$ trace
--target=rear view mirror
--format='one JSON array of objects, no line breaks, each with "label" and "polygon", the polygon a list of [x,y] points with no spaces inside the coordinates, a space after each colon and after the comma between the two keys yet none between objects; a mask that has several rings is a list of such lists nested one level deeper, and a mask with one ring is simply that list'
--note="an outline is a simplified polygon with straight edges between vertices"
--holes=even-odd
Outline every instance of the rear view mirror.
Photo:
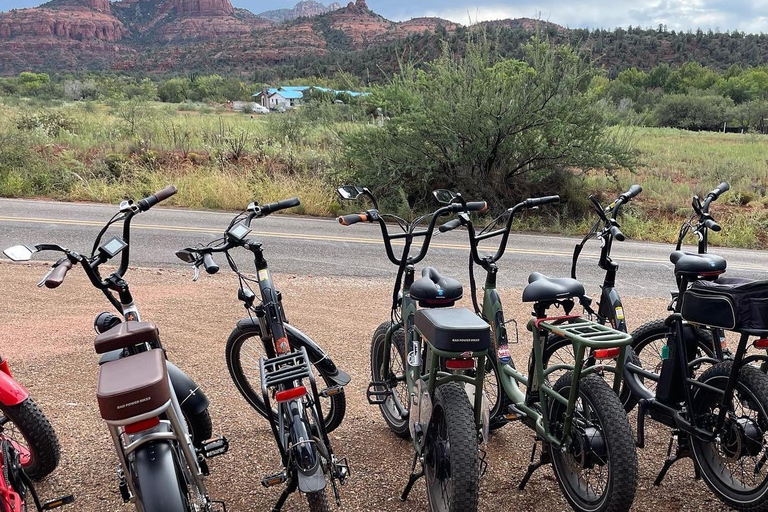
[{"label": "rear view mirror", "polygon": [[354,200],[359,198],[364,192],[360,187],[354,186],[342,186],[337,189],[338,195],[344,200]]},{"label": "rear view mirror", "polygon": [[6,249],[3,251],[6,256],[13,261],[30,261],[32,254],[37,251],[28,247],[24,245],[18,245]]},{"label": "rear view mirror", "polygon": [[180,250],[175,253],[178,258],[183,261],[190,264],[194,264],[196,262],[196,258],[194,254],[189,250],[185,249],[186,250]]},{"label": "rear view mirror", "polygon": [[455,192],[445,189],[438,189],[433,191],[434,196],[439,203],[449,204],[458,196]]}]

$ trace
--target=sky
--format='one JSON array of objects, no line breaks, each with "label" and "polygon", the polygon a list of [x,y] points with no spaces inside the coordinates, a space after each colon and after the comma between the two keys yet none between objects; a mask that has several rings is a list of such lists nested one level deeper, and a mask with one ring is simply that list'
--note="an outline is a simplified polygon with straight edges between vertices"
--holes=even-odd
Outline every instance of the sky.
[{"label": "sky", "polygon": [[[437,16],[463,24],[494,19],[527,17],[549,21],[571,28],[612,28],[629,26],[656,27],[660,24],[666,25],[669,30],[708,29],[724,31],[735,30],[754,33],[768,32],[768,0],[610,0],[486,0],[367,0],[369,8],[391,20],[402,21],[421,16]],[[258,13],[266,10],[293,6],[299,0],[231,0],[233,5]],[[37,6],[45,0],[0,0],[0,11],[16,8]],[[334,0],[320,0],[327,4]]]}]

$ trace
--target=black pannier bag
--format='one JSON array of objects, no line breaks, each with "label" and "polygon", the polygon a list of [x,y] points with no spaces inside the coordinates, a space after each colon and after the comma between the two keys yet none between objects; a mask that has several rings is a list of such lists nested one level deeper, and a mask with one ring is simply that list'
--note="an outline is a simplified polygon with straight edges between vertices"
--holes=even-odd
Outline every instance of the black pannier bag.
[{"label": "black pannier bag", "polygon": [[723,280],[719,282],[697,281],[683,294],[681,312],[684,319],[690,322],[731,330],[747,330],[768,331],[768,281],[759,281]]}]

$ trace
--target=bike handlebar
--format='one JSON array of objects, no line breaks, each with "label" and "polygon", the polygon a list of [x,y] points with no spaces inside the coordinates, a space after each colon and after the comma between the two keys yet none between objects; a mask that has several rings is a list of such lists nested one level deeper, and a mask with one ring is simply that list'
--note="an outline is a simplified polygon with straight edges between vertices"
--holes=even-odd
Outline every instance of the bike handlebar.
[{"label": "bike handlebar", "polygon": [[728,182],[723,182],[720,184],[708,194],[708,196],[712,196],[714,201],[718,199],[721,194],[730,190],[730,186]]},{"label": "bike handlebar", "polygon": [[552,196],[549,196],[537,198],[530,198],[525,200],[524,203],[525,207],[532,208],[548,204],[559,202],[560,198],[557,194]]},{"label": "bike handlebar", "polygon": [[298,206],[300,206],[300,201],[298,197],[294,197],[292,198],[286,199],[260,206],[259,209],[262,215],[265,216],[278,211]]},{"label": "bike handlebar", "polygon": [[54,289],[61,285],[67,273],[73,266],[71,261],[65,258],[59,263],[55,267],[47,277],[44,282],[45,286],[50,289]]},{"label": "bike handlebar", "polygon": [[456,218],[449,221],[445,223],[438,227],[439,232],[444,233],[452,230],[460,226],[462,223],[461,219]]},{"label": "bike handlebar", "polygon": [[614,225],[610,227],[610,232],[611,234],[615,239],[619,241],[623,241],[625,240],[625,236],[621,231],[618,226]]},{"label": "bike handlebar", "polygon": [[338,218],[339,223],[345,226],[349,226],[361,222],[365,222],[369,221],[369,216],[363,212],[359,214],[351,214],[340,216]]},{"label": "bike handlebar", "polygon": [[154,194],[140,200],[137,203],[138,208],[143,212],[145,212],[158,203],[167,199],[177,193],[177,189],[174,185],[170,185]]},{"label": "bike handlebar", "polygon": [[211,275],[215,274],[219,271],[220,267],[216,264],[211,254],[207,253],[203,255],[203,259],[202,263],[207,273]]},{"label": "bike handlebar", "polygon": [[704,225],[709,229],[713,231],[718,232],[722,229],[720,225],[715,221],[713,219],[709,218],[709,219],[704,220]]},{"label": "bike handlebar", "polygon": [[625,200],[622,202],[627,202],[642,192],[643,188],[639,185],[635,184],[630,187],[628,191],[623,194],[619,197]]}]

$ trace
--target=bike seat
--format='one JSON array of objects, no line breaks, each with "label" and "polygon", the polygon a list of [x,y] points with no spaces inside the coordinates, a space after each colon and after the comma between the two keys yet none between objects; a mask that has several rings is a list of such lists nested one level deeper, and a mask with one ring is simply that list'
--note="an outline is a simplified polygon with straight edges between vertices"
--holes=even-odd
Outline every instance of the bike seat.
[{"label": "bike seat", "polygon": [[100,367],[97,397],[102,418],[108,421],[122,421],[152,412],[168,403],[171,397],[165,355],[161,349],[155,349],[106,363]]},{"label": "bike seat", "polygon": [[678,276],[692,278],[696,279],[701,278],[715,278],[725,272],[727,263],[725,259],[719,256],[711,254],[700,254],[688,253],[681,251],[673,251],[670,256],[670,260],[675,266],[674,272]]},{"label": "bike seat", "polygon": [[456,308],[454,309],[426,309],[417,311],[414,320],[416,328],[436,349],[454,352],[477,351],[487,350],[490,346],[490,325],[467,308]]},{"label": "bike seat", "polygon": [[101,354],[115,350],[117,350],[144,343],[153,343],[159,341],[159,332],[157,326],[150,322],[142,322],[128,321],[119,324],[103,333],[99,334],[94,341],[95,349],[97,354]]},{"label": "bike seat", "polygon": [[463,292],[463,288],[460,282],[454,279],[441,276],[435,268],[431,267],[425,267],[422,271],[422,277],[414,282],[410,288],[410,294],[411,298],[418,301],[420,307],[427,307],[431,308],[448,307],[452,306],[456,301],[462,298]]},{"label": "bike seat", "polygon": [[522,300],[525,302],[534,302],[551,301],[575,297],[580,297],[585,295],[585,290],[583,284],[576,280],[571,278],[552,278],[537,272],[533,272],[529,277],[529,283],[524,290]]}]

